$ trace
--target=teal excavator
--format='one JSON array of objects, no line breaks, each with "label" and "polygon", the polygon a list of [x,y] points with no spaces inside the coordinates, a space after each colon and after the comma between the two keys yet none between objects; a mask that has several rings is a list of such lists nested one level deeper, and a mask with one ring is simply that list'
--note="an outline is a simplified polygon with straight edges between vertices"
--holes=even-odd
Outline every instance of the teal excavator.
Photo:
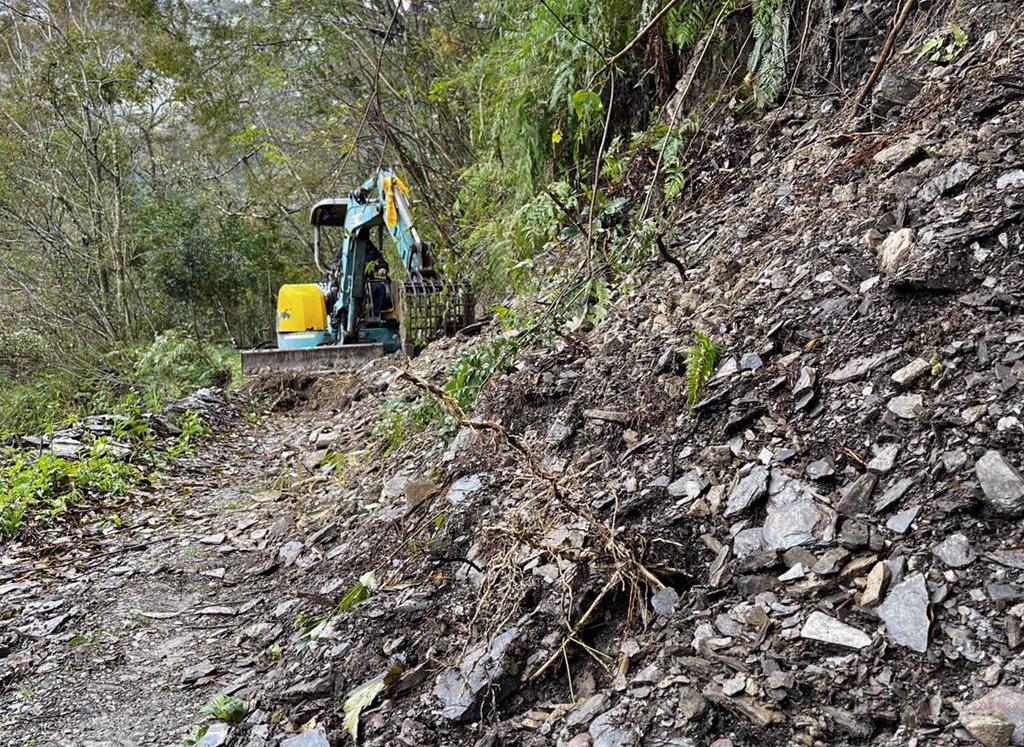
[{"label": "teal excavator", "polygon": [[[326,279],[319,283],[282,285],[278,292],[276,328],[277,348],[242,351],[242,373],[349,371],[371,359],[402,350],[412,356],[432,340],[454,333],[474,323],[475,298],[467,284],[448,282],[435,265],[430,244],[422,241],[413,223],[409,189],[391,169],[381,169],[346,198],[329,198],[318,201],[310,210],[315,264]],[[391,270],[382,250],[385,231],[391,237],[402,265],[403,280],[392,279]],[[320,260],[335,246],[334,258],[325,267]]]}]

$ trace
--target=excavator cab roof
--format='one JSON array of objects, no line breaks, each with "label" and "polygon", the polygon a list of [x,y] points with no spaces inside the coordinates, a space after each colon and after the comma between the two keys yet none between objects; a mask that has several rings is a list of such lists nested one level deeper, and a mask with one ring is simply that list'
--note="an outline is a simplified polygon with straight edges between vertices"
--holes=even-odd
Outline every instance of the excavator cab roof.
[{"label": "excavator cab roof", "polygon": [[312,208],[310,214],[310,224],[314,226],[333,226],[344,227],[349,201],[345,198],[327,198],[317,202]]}]

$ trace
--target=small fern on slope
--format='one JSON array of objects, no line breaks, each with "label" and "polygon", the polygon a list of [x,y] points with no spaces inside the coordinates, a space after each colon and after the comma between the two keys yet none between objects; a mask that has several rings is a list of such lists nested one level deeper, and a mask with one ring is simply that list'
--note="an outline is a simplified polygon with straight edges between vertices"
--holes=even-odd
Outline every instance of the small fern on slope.
[{"label": "small fern on slope", "polygon": [[787,55],[789,50],[789,29],[791,10],[789,0],[753,0],[753,25],[754,45],[748,61],[748,69],[753,78],[755,90],[755,104],[758,109],[762,109],[776,101],[785,80]]},{"label": "small fern on slope", "polygon": [[708,382],[713,374],[720,350],[719,346],[714,343],[708,335],[698,330],[694,330],[695,345],[687,349],[687,363],[686,367],[687,387],[687,403],[691,411],[699,401]]}]

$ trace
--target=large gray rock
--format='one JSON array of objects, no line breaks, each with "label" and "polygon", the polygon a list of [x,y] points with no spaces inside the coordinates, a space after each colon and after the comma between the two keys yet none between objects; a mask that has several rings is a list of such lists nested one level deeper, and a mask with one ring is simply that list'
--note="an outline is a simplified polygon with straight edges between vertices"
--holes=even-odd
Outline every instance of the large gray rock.
[{"label": "large gray rock", "polygon": [[331,747],[324,728],[321,724],[314,729],[307,733],[288,738],[281,743],[281,747]]},{"label": "large gray rock", "polygon": [[961,722],[967,731],[984,747],[1007,747],[1011,745],[1015,728],[1014,724],[1008,722],[997,716],[981,714],[963,716]]},{"label": "large gray rock", "polygon": [[894,397],[890,399],[887,405],[887,409],[894,414],[903,419],[915,419],[920,415],[923,409],[923,399],[921,394],[909,394]]},{"label": "large gray rock", "polygon": [[589,733],[592,740],[592,747],[634,747],[640,744],[641,735],[630,718],[626,706],[621,704],[594,719],[589,728]]},{"label": "large gray rock", "polygon": [[605,692],[599,692],[592,696],[584,702],[578,705],[570,712],[566,718],[566,724],[570,726],[577,726],[590,723],[596,715],[607,710],[610,704],[610,696]]},{"label": "large gray rock", "polygon": [[871,645],[871,637],[861,630],[818,611],[814,611],[809,615],[800,632],[800,637],[849,648],[861,649]]},{"label": "large gray rock", "polygon": [[830,542],[835,538],[836,511],[813,500],[801,497],[790,502],[771,506],[762,529],[764,539],[772,549],[783,550],[798,546],[820,544]]},{"label": "large gray rock", "polygon": [[195,747],[221,747],[228,739],[230,728],[228,724],[221,722],[215,722],[209,726],[203,737],[195,744]]},{"label": "large gray rock", "polygon": [[960,533],[956,533],[949,536],[942,542],[933,548],[933,554],[949,567],[954,568],[959,568],[969,565],[978,557],[971,547],[969,541],[966,536]]},{"label": "large gray rock", "polygon": [[480,475],[474,474],[467,476],[461,477],[452,484],[446,495],[446,500],[453,505],[457,505],[465,502],[468,496],[478,491],[482,486],[482,481]]},{"label": "large gray rock", "polygon": [[512,648],[519,636],[519,628],[513,627],[496,637],[489,645],[485,643],[471,650],[458,666],[445,669],[437,676],[433,693],[441,702],[443,716],[448,719],[459,720],[478,717],[485,700],[488,704],[500,701],[508,692],[509,681],[514,674]]},{"label": "large gray rock", "polygon": [[1013,725],[1012,735],[1009,743],[1015,745],[1024,745],[1024,690],[1008,687],[998,687],[966,705],[959,714],[961,722],[967,727],[979,717],[983,716],[996,718]]},{"label": "large gray rock", "polygon": [[685,474],[668,485],[667,490],[669,496],[676,498],[684,497],[690,500],[697,499],[709,486],[709,482],[698,469],[692,469]]},{"label": "large gray rock", "polygon": [[895,358],[900,352],[900,348],[894,348],[887,351],[870,356],[856,358],[850,361],[840,368],[830,373],[825,377],[830,381],[837,383],[844,383],[858,379],[885,363]]},{"label": "large gray rock", "polygon": [[927,652],[930,622],[928,611],[929,605],[929,597],[923,574],[918,573],[893,587],[877,611],[884,624],[888,633],[897,644],[921,653]]},{"label": "large gray rock", "polygon": [[730,516],[740,513],[745,510],[758,500],[765,495],[768,486],[769,470],[763,466],[757,466],[737,484],[730,494],[727,503],[724,516]]},{"label": "large gray rock", "polygon": [[919,357],[914,359],[893,373],[890,378],[895,383],[899,386],[908,387],[921,377],[931,370],[931,363]]},{"label": "large gray rock", "polygon": [[878,479],[876,475],[869,472],[859,476],[851,483],[843,487],[836,505],[837,510],[843,515],[850,516],[868,512],[870,503],[870,497],[877,483]]},{"label": "large gray rock", "polygon": [[984,501],[988,507],[997,513],[1014,516],[1024,513],[1024,478],[999,451],[990,450],[977,460],[974,468],[984,495]]}]

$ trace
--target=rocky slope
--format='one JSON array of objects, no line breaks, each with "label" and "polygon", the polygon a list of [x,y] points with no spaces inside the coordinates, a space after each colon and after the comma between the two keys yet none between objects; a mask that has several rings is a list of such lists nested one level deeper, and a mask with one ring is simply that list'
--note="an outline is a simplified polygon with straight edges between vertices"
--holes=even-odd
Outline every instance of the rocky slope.
[{"label": "rocky slope", "polygon": [[[92,615],[126,604],[122,584],[41,569],[9,552],[3,584],[8,629],[53,617],[41,600],[81,595],[78,614],[41,637],[19,632],[3,655],[6,709],[0,728],[42,744],[162,744],[176,741],[211,694],[224,690],[247,701],[248,715],[240,724],[211,730],[204,745],[346,744],[345,705],[367,695],[359,716],[359,741],[379,745],[631,745],[1024,744],[1021,625],[1024,614],[1024,395],[1024,54],[1017,7],[1002,2],[920,14],[873,92],[868,118],[856,122],[840,99],[794,97],[763,122],[712,121],[717,147],[702,201],[675,219],[666,244],[686,267],[651,266],[634,292],[615,299],[598,327],[521,351],[514,371],[489,381],[474,417],[444,443],[432,433],[411,434],[393,453],[367,447],[388,398],[415,399],[478,340],[453,340],[433,346],[403,377],[403,362],[387,359],[347,377],[280,384],[277,413],[262,427],[238,425],[206,473],[212,487],[191,499],[211,510],[210,495],[247,497],[193,525],[154,530],[175,552],[131,548],[142,541],[129,532],[117,536],[125,589],[152,578],[196,593],[142,630],[113,637],[150,649],[145,667],[121,655],[74,657],[66,644]],[[53,693],[104,677],[125,674],[117,699],[148,704],[134,733],[131,718],[75,730],[64,698],[40,702],[16,695],[27,686]],[[686,406],[686,354],[694,329],[706,330],[723,349],[715,374],[696,409]],[[950,19],[964,25],[972,42],[955,63],[940,66],[915,57],[921,43]],[[195,624],[214,606],[215,633],[194,640]],[[176,695],[166,702],[132,690],[148,683]],[[191,569],[188,549],[209,545],[202,563]],[[126,616],[118,612],[96,626],[120,630]]]}]

